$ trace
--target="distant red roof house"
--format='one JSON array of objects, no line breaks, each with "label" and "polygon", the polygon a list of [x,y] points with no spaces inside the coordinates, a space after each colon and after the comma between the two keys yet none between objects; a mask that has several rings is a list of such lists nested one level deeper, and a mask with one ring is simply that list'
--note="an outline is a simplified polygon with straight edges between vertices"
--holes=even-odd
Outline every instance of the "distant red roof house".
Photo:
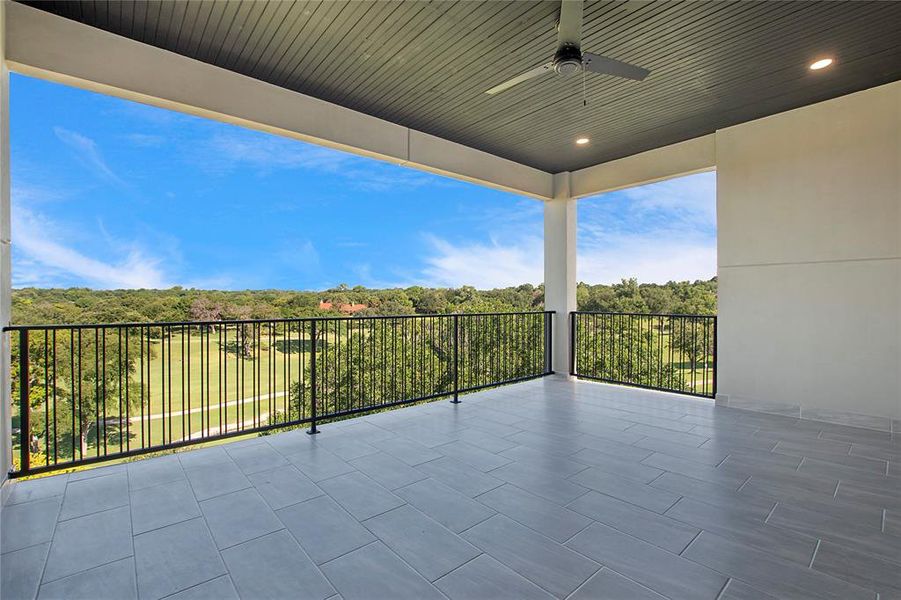
[{"label": "distant red roof house", "polygon": [[336,305],[331,302],[321,300],[319,304],[320,310],[336,310],[344,314],[354,314],[368,308],[368,305],[361,303],[340,303]]}]

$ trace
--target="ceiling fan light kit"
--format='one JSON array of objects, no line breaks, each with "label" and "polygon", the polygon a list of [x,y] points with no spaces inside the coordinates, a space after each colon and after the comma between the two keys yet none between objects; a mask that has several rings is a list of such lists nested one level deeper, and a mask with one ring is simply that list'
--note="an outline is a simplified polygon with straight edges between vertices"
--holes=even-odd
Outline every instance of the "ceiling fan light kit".
[{"label": "ceiling fan light kit", "polygon": [[553,62],[554,70],[557,74],[565,76],[581,72],[583,68],[582,58],[582,54],[578,47],[569,45],[565,45],[558,48],[555,54]]}]

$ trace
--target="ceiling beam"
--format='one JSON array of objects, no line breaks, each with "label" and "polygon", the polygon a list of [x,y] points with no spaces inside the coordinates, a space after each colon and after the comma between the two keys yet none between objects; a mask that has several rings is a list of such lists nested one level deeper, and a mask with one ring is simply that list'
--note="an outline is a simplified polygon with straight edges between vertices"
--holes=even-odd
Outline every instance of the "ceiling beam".
[{"label": "ceiling beam", "polygon": [[7,5],[6,28],[6,60],[10,68],[17,72],[139,102],[267,132],[452,177],[543,200],[552,198],[554,177],[549,173],[374,117],[145,44],[17,3],[3,1]]}]

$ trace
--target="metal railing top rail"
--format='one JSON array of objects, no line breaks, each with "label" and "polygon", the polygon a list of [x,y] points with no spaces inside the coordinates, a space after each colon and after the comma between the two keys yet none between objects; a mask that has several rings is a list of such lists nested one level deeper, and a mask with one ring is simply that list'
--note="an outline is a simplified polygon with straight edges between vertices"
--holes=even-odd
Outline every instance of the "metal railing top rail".
[{"label": "metal railing top rail", "polygon": [[350,321],[366,319],[399,319],[448,317],[527,315],[556,314],[556,311],[537,311],[480,312],[474,313],[433,313],[389,315],[320,316],[277,318],[264,318],[237,320],[177,321],[143,322],[87,323],[63,324],[12,324],[2,327],[0,331],[5,332],[28,330],[38,331],[53,330],[123,328],[222,325],[237,325],[286,323],[318,321]]}]

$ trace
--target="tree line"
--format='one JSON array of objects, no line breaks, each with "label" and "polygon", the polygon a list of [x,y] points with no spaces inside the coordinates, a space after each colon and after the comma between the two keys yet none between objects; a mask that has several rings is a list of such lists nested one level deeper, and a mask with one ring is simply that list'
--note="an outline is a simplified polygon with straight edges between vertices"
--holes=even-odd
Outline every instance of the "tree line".
[{"label": "tree line", "polygon": [[[351,287],[343,284],[323,291],[252,290],[238,291],[201,290],[184,288],[124,290],[94,290],[86,288],[23,288],[14,290],[12,296],[12,323],[17,324],[59,324],[141,322],[205,321],[333,316],[339,311],[320,309],[320,301],[330,302],[334,307],[351,303],[367,305],[358,316],[530,311],[542,310],[544,305],[544,288],[530,284],[489,290],[479,290],[470,286],[455,288],[429,288],[417,286],[391,289],[371,289],[360,286]],[[625,279],[613,285],[579,283],[577,291],[578,309],[586,311],[688,314],[716,314],[716,278],[704,281],[641,284],[635,279]]]}]

